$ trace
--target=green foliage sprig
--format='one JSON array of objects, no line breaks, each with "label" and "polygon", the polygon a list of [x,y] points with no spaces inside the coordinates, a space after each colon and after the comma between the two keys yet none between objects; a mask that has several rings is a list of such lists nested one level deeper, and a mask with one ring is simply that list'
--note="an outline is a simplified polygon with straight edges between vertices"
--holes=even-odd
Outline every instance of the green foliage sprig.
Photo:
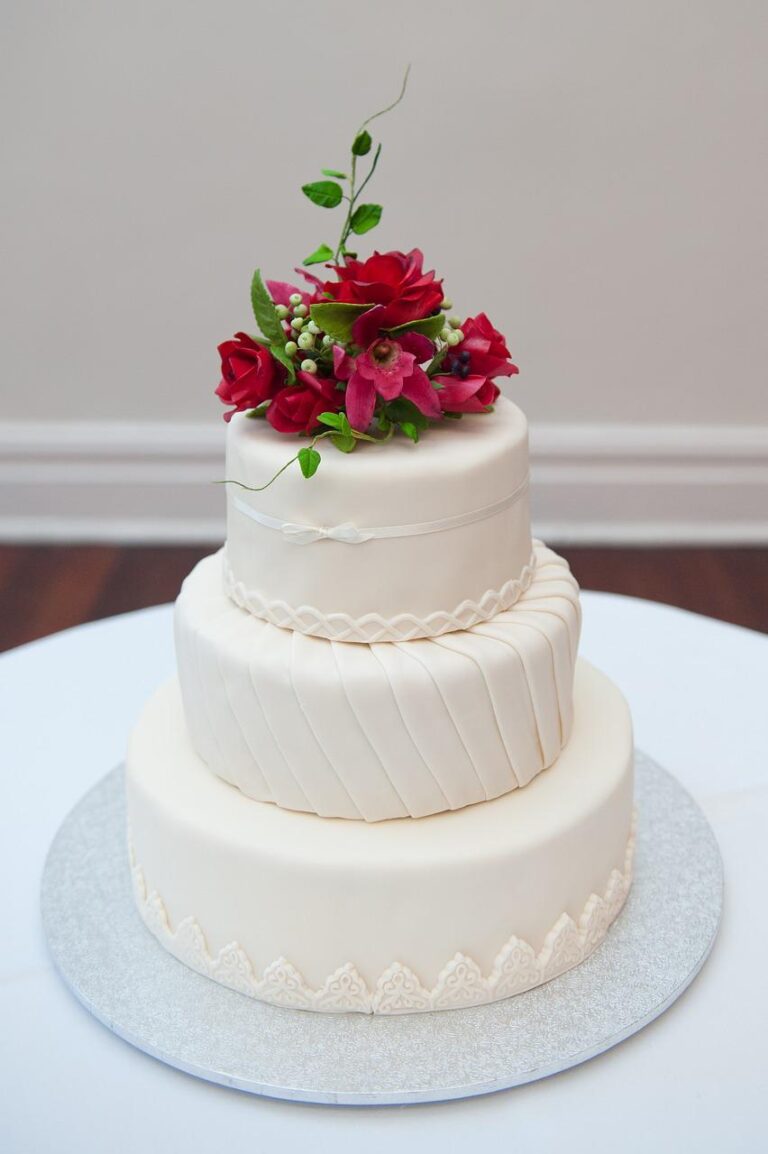
[{"label": "green foliage sprig", "polygon": [[[321,462],[321,456],[316,447],[317,443],[329,437],[334,445],[343,452],[351,452],[359,441],[376,443],[388,441],[394,433],[395,427],[393,423],[382,429],[383,436],[375,436],[353,429],[345,413],[323,412],[317,418],[319,423],[328,427],[322,432],[315,434],[308,445],[304,446],[277,471],[265,484],[258,486],[249,486],[235,480],[225,480],[220,483],[233,485],[252,492],[259,492],[266,489],[284,472],[297,461],[305,479],[311,478],[316,472]],[[259,410],[253,410],[247,415],[255,417],[263,415]]]},{"label": "green foliage sprig", "polygon": [[[343,257],[356,255],[346,247],[350,234],[362,235],[370,231],[380,223],[383,209],[379,203],[360,203],[360,196],[373,175],[381,155],[382,144],[377,145],[368,171],[358,187],[357,160],[369,155],[374,143],[367,127],[373,121],[394,109],[402,100],[406,91],[410,70],[410,64],[405,72],[400,92],[392,103],[366,119],[357,131],[351,145],[351,157],[349,173],[329,168],[321,169],[322,175],[330,179],[308,183],[302,186],[302,191],[309,200],[320,207],[329,209],[336,208],[345,201],[348,207],[335,250],[324,243],[302,261],[304,267],[332,260],[337,263]],[[348,185],[347,193],[338,181],[345,181]]]}]

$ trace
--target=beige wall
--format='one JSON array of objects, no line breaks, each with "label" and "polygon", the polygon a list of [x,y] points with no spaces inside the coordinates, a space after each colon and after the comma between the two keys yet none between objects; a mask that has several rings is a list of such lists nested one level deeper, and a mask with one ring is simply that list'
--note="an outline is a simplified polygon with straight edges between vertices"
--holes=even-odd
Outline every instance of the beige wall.
[{"label": "beige wall", "polygon": [[370,238],[383,247],[422,247],[461,310],[485,308],[507,333],[522,370],[513,390],[533,418],[549,422],[768,423],[766,284],[768,177],[768,4],[763,0],[588,0],[577,2],[266,2],[233,0],[98,3],[5,2],[2,13],[3,251],[0,292],[3,413],[5,419],[218,419],[216,342],[249,322],[248,282],[255,263],[284,278],[297,258],[336,232],[335,217],[311,206],[297,190],[324,165],[345,165],[347,143],[359,119],[389,100],[409,59],[414,69],[406,105],[377,126],[385,145],[375,195],[386,205],[383,226]]}]

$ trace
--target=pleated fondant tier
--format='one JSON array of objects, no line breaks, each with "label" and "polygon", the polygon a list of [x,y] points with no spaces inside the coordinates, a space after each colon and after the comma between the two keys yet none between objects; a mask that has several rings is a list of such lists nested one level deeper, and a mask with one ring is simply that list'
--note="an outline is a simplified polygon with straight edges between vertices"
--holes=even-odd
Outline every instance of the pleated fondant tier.
[{"label": "pleated fondant tier", "polygon": [[362,645],[333,642],[275,627],[238,608],[223,591],[221,554],[204,559],[185,581],[176,608],[177,656],[187,724],[195,750],[213,772],[254,799],[325,816],[376,821],[407,816],[420,817],[489,800],[525,785],[556,760],[571,732],[573,682],[580,623],[578,588],[564,560],[537,542],[533,580],[514,607],[473,628],[430,639]]}]

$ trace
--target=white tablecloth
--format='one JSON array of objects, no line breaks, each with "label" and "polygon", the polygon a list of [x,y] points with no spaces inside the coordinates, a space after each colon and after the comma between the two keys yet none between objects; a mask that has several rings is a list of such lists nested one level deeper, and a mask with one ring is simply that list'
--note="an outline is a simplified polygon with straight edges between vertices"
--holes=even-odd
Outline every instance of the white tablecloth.
[{"label": "white tablecloth", "polygon": [[0,828],[3,946],[0,964],[0,1150],[9,1154],[227,1151],[336,1152],[495,1150],[616,1152],[753,1151],[767,1148],[768,939],[766,909],[768,886],[768,637],[640,600],[586,593],[582,653],[620,683],[633,709],[638,745],[673,772],[702,803],[719,837],[726,867],[726,908],[720,938],[704,971],[675,1007],[644,1031],[605,1055],[555,1078],[492,1096],[451,1104],[367,1110],[306,1106],[266,1100],[211,1085],[165,1067],[118,1039],[83,1010],[58,979],[46,954],[38,909],[38,891],[45,852],[63,816],[85,791],[122,758],[128,731],[145,698],[173,668],[170,608],[160,607],[71,630],[0,657],[0,708],[3,726]]}]

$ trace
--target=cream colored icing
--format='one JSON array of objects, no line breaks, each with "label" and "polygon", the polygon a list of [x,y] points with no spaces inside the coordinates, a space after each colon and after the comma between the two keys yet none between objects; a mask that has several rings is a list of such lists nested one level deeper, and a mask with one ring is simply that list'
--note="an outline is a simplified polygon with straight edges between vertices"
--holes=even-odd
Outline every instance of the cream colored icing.
[{"label": "cream colored icing", "polygon": [[405,816],[418,817],[491,799],[527,783],[557,758],[571,730],[573,677],[580,625],[578,588],[565,562],[538,542],[533,582],[513,608],[467,631],[397,644],[347,645],[279,629],[241,610],[223,593],[219,554],[201,561],[185,581],[176,606],[176,637],[179,675],[192,745],[211,770],[255,799],[326,816],[379,820]]},{"label": "cream colored icing", "polygon": [[[278,607],[288,627],[327,636],[322,624],[335,614],[354,622],[371,616],[384,622],[409,618],[423,622],[457,615],[465,603],[479,607],[475,620],[488,617],[514,603],[531,556],[529,505],[525,484],[528,474],[527,422],[513,402],[501,397],[493,413],[472,415],[431,428],[417,446],[401,436],[385,445],[362,444],[349,456],[325,445],[320,470],[308,481],[294,465],[260,493],[228,484],[227,557],[231,572],[230,587],[253,612],[272,620],[268,607]],[[236,414],[228,426],[226,478],[250,486],[263,486],[304,442],[275,432],[266,422]],[[440,531],[371,539],[356,544],[324,538],[307,544],[252,519],[242,511],[243,503],[268,519],[296,527],[409,528],[471,515],[478,519]],[[481,514],[517,492],[520,498],[489,517]],[[385,639],[380,629],[375,639],[348,627],[345,640]],[[454,628],[464,628],[473,621],[462,611]]]},{"label": "cream colored icing", "polygon": [[472,958],[458,952],[442,969],[432,990],[425,989],[411,968],[394,961],[370,990],[352,962],[339,967],[319,988],[312,988],[288,959],[278,958],[258,976],[243,948],[234,940],[212,957],[202,929],[194,917],[187,917],[174,929],[159,893],[149,887],[129,843],[135,903],[147,927],[172,954],[197,972],[246,995],[284,1007],[329,1012],[352,1012],[390,1014],[458,1008],[498,1000],[527,991],[557,976],[586,959],[600,943],[623,906],[631,884],[635,843],[634,828],[628,840],[623,870],[613,869],[603,895],[591,894],[577,922],[564,912],[545,938],[539,952],[514,935],[504,944],[487,976]]},{"label": "cream colored icing", "polygon": [[[136,858],[151,890],[142,897],[142,912],[171,951],[212,976],[260,997],[270,997],[267,986],[314,990],[307,1009],[387,1009],[378,996],[384,988],[395,1000],[390,1009],[434,1008],[506,996],[517,988],[499,980],[499,967],[509,966],[519,982],[527,960],[532,981],[544,980],[580,960],[600,938],[620,906],[628,883],[627,854],[632,805],[632,730],[628,710],[619,692],[604,675],[579,661],[572,737],[555,763],[526,786],[492,801],[415,821],[407,817],[373,825],[297,813],[250,799],[208,771],[190,744],[177,685],[170,682],[148,704],[132,736],[127,763],[127,806]],[[396,987],[405,985],[428,1004],[397,1005]],[[446,1001],[450,987],[459,991],[456,1002]],[[359,985],[357,1002],[347,991]]]},{"label": "cream colored icing", "polygon": [[347,613],[323,613],[312,605],[293,606],[283,600],[267,601],[256,591],[247,589],[243,583],[236,580],[225,549],[222,553],[223,587],[228,596],[241,608],[257,617],[281,628],[333,641],[371,643],[404,641],[438,637],[446,633],[466,629],[488,620],[516,604],[520,597],[529,587],[535,575],[535,550],[518,577],[508,581],[499,589],[488,590],[476,601],[466,600],[449,611],[436,611],[420,617],[412,613],[401,613],[388,618],[378,613],[368,613],[361,617],[355,617]]}]

